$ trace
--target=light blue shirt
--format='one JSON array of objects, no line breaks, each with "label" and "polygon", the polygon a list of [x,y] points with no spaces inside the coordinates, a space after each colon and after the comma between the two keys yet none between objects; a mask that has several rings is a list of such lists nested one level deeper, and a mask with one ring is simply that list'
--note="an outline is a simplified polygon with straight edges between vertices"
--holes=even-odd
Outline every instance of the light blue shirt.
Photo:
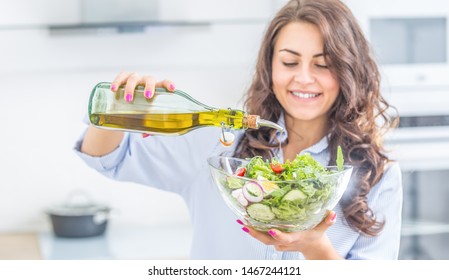
[{"label": "light blue shirt", "polygon": [[[232,153],[236,143],[229,147],[222,146],[219,141],[221,128],[209,127],[195,130],[182,136],[152,136],[144,138],[138,133],[126,133],[119,147],[109,154],[101,157],[92,157],[80,152],[82,138],[77,142],[75,150],[88,165],[104,175],[116,180],[133,182],[180,194],[185,201],[188,207],[193,228],[193,237],[190,258],[195,259],[305,259],[300,252],[280,252],[275,250],[273,246],[268,246],[253,238],[242,230],[240,225],[236,223],[236,217],[226,205],[213,182],[207,162],[209,156],[225,153]],[[401,226],[402,188],[400,166],[396,163],[390,165],[382,178],[368,195],[368,203],[378,219],[386,219],[384,230],[377,236],[373,237],[366,236],[350,228],[344,218],[340,204],[335,209],[337,216],[336,223],[325,232],[338,253],[347,259],[397,259],[399,248]],[[329,158],[327,137],[304,151],[309,153],[322,164],[327,165]],[[282,161],[282,151],[277,155]]]}]

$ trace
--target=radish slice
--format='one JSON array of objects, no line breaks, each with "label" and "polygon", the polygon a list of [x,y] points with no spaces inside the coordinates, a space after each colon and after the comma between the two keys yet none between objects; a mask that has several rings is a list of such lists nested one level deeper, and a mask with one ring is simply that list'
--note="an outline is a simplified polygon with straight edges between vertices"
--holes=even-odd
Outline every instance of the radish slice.
[{"label": "radish slice", "polygon": [[264,194],[263,189],[257,182],[249,182],[245,184],[242,189],[243,195],[249,202],[253,202],[254,203],[262,201],[263,197]]},{"label": "radish slice", "polygon": [[236,189],[232,191],[231,194],[233,197],[237,199],[238,196],[241,195],[242,195],[242,189]]},{"label": "radish slice", "polygon": [[245,207],[248,206],[249,202],[248,201],[244,196],[243,194],[237,197],[237,201],[243,206]]},{"label": "radish slice", "polygon": [[232,190],[231,194],[241,205],[245,207],[248,206],[249,202],[248,201],[243,194],[243,193],[242,189],[237,189],[233,191]]}]

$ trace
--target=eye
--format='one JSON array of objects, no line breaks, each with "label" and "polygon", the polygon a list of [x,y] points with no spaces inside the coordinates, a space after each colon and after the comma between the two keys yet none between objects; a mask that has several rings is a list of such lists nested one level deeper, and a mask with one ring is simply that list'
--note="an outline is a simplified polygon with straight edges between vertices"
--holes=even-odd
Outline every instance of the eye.
[{"label": "eye", "polygon": [[329,68],[328,65],[322,64],[315,64],[315,66],[319,68],[328,69]]},{"label": "eye", "polygon": [[283,65],[287,67],[293,67],[299,64],[296,62],[283,62]]}]

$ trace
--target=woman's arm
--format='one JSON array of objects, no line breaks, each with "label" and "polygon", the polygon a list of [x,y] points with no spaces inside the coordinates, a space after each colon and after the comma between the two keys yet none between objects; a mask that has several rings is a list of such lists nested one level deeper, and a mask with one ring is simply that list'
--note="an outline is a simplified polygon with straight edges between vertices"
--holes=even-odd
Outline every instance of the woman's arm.
[{"label": "woman's arm", "polygon": [[97,128],[91,125],[87,130],[83,140],[81,148],[81,152],[87,154],[91,156],[103,156],[110,153],[116,149],[123,139],[124,133],[119,131],[114,131],[102,129]]}]

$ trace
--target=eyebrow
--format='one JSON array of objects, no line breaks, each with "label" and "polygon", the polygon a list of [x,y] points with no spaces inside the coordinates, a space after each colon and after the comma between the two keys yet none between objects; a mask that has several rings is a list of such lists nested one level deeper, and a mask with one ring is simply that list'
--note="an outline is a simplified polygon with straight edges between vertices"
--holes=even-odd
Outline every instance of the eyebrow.
[{"label": "eyebrow", "polygon": [[[301,54],[295,51],[288,49],[285,48],[278,51],[280,52],[284,51],[292,54],[297,56],[301,56]],[[313,55],[314,59],[316,57],[324,56],[324,53],[321,53]]]}]

